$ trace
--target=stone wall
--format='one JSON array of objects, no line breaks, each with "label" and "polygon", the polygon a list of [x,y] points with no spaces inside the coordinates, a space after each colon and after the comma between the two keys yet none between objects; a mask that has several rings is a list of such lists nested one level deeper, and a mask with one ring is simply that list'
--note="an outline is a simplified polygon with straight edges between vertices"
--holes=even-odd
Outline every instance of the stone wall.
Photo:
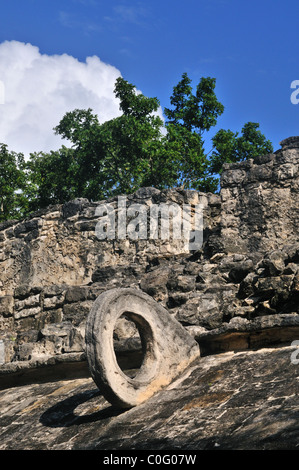
[{"label": "stone wall", "polygon": [[[99,240],[94,231],[99,218],[96,211],[99,205],[108,203],[117,209],[117,197],[108,201],[92,202],[80,199],[35,213],[28,220],[4,222],[0,228],[0,267],[1,271],[0,318],[0,369],[1,375],[43,365],[85,360],[84,339],[86,317],[96,297],[102,292],[114,287],[133,287],[142,289],[169,310],[199,342],[203,354],[231,349],[236,350],[288,342],[299,337],[299,279],[298,198],[299,138],[290,138],[282,142],[282,149],[270,155],[262,156],[255,160],[226,166],[222,174],[220,195],[207,194],[179,189],[160,191],[153,188],[143,188],[128,197],[128,204],[143,204],[149,209],[152,204],[176,202],[181,207],[185,204],[202,204],[204,208],[204,243],[200,250],[189,252],[182,240],[131,240]],[[115,334],[119,350],[128,351],[130,347],[124,328],[120,328],[121,332]]]},{"label": "stone wall", "polygon": [[221,230],[221,242],[225,251],[235,253],[258,253],[262,255],[268,251],[291,245],[298,242],[298,230],[299,208],[298,202],[299,184],[299,138],[289,138],[280,143],[283,148],[274,153],[241,163],[230,165],[225,165],[221,180],[221,197],[222,207]]},{"label": "stone wall", "polygon": [[[0,267],[1,273],[0,288],[0,295],[13,295],[15,289],[24,286],[36,287],[54,285],[85,285],[93,281],[97,271],[103,267],[126,265],[135,263],[141,266],[152,259],[176,255],[187,254],[183,240],[141,239],[133,240],[128,237],[124,239],[100,240],[96,237],[95,229],[100,217],[96,215],[98,206],[109,204],[117,210],[118,198],[111,199],[92,203],[85,199],[78,199],[62,205],[53,206],[35,213],[28,219],[21,222],[11,221],[0,224]],[[206,233],[211,233],[219,223],[220,215],[220,197],[212,194],[197,193],[196,191],[172,190],[161,192],[153,188],[143,188],[128,197],[127,202],[128,209],[133,204],[142,204],[149,210],[151,204],[174,203],[181,207],[185,204],[193,205],[202,204],[204,208],[204,220]]]}]

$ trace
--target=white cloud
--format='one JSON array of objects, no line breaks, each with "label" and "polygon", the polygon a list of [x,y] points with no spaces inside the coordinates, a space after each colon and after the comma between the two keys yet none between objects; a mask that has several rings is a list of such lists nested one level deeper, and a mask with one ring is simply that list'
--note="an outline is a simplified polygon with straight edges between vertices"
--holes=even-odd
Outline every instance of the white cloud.
[{"label": "white cloud", "polygon": [[66,54],[52,56],[40,53],[38,47],[15,41],[6,41],[0,44],[0,81],[3,85],[2,94],[5,98],[0,101],[0,142],[8,145],[10,150],[24,153],[26,157],[31,152],[57,150],[62,144],[71,145],[66,141],[62,141],[59,136],[55,135],[53,129],[59,122],[67,111],[71,111],[76,108],[83,109],[91,108],[98,116],[100,123],[120,115],[119,102],[115,97],[113,91],[116,79],[122,74],[114,67],[103,62],[96,56],[86,58],[86,62],[80,62],[75,58]]}]

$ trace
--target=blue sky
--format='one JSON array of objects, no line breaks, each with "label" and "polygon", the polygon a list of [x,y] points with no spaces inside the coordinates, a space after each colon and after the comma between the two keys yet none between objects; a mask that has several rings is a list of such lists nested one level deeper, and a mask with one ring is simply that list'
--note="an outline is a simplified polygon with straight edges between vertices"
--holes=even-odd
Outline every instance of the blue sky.
[{"label": "blue sky", "polygon": [[[247,0],[151,0],[146,1],[126,0],[4,0],[0,0],[1,12],[0,47],[0,78],[5,84],[5,100],[0,106],[0,141],[6,140],[12,150],[34,151],[43,150],[58,145],[52,140],[53,128],[71,107],[93,108],[104,120],[118,114],[112,94],[115,77],[120,74],[148,96],[156,96],[160,101],[162,109],[168,106],[173,87],[177,84],[184,72],[188,73],[195,88],[202,76],[216,77],[216,95],[226,108],[212,134],[221,128],[239,131],[247,121],[259,122],[261,131],[270,139],[277,150],[282,139],[298,134],[299,105],[291,104],[291,82],[299,79],[298,22],[299,0]],[[49,89],[47,83],[50,78],[56,85]],[[86,89],[86,82],[93,83],[93,89]],[[87,63],[86,57],[97,57]],[[71,76],[76,77],[76,86],[72,82]]]}]

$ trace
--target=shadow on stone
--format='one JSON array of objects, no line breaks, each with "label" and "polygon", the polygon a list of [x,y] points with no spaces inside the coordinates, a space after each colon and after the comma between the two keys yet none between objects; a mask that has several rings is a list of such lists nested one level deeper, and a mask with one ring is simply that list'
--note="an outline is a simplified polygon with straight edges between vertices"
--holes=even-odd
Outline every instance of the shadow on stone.
[{"label": "shadow on stone", "polygon": [[[125,410],[109,406],[86,414],[78,415],[75,412],[76,408],[92,399],[96,397],[100,397],[101,393],[97,389],[93,389],[72,396],[58,403],[47,410],[40,416],[40,421],[44,426],[51,427],[69,427],[75,425],[86,424],[111,418],[119,415],[125,411]],[[99,406],[90,408],[94,410]]]}]

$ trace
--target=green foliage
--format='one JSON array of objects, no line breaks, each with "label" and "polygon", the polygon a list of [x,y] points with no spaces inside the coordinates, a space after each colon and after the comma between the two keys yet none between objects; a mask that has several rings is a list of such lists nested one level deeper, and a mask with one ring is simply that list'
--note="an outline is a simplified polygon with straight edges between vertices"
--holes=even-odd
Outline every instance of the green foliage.
[{"label": "green foliage", "polygon": [[26,196],[26,213],[54,204],[63,203],[75,198],[77,193],[76,180],[76,172],[78,167],[73,150],[63,146],[60,150],[47,153],[37,153],[31,154],[29,160],[25,163],[24,167],[26,171],[26,186],[24,189],[24,196]]},{"label": "green foliage", "polygon": [[219,130],[212,139],[214,148],[212,153],[210,166],[211,172],[220,174],[224,163],[233,163],[238,162],[252,158],[253,159],[261,155],[273,152],[273,147],[271,142],[265,138],[259,129],[259,123],[248,122],[243,126],[240,137],[238,132],[235,133],[230,130]]},{"label": "green foliage", "polygon": [[7,145],[2,143],[0,146],[0,221],[21,217],[23,212],[22,208],[24,201],[22,191],[24,189],[25,181],[25,175],[23,171],[24,159],[23,154],[8,151]]},{"label": "green foliage", "polygon": [[53,131],[71,143],[71,149],[64,146],[58,150],[47,153],[33,153],[25,163],[23,155],[8,151],[6,145],[0,143],[0,220],[13,217],[21,217],[33,211],[51,204],[63,203],[78,197],[84,197],[96,201],[119,194],[129,194],[144,186],[153,186],[159,189],[180,186],[191,189],[216,192],[218,185],[217,175],[221,173],[223,164],[227,162],[235,162],[273,151],[272,144],[261,134],[258,124],[250,122],[244,125],[241,135],[230,130],[219,130],[212,139],[213,151],[210,160],[204,148],[204,138],[206,133],[217,124],[217,119],[224,112],[224,107],[217,99],[215,92],[216,80],[210,77],[202,78],[193,93],[190,77],[185,73],[174,88],[170,101],[171,107],[164,110],[167,119],[165,125],[158,115],[160,104],[157,98],[149,98],[137,92],[134,86],[122,78],[116,80],[114,92],[122,112],[122,116],[100,124],[97,117],[90,109],[84,110],[76,109],[65,114]]},{"label": "green foliage", "polygon": [[170,102],[174,109],[165,108],[165,114],[168,119],[168,123],[176,125],[180,125],[185,128],[190,132],[196,132],[202,136],[205,131],[209,131],[211,127],[215,126],[217,122],[217,118],[223,113],[224,107],[217,99],[214,91],[216,83],[215,79],[210,77],[202,78],[197,86],[195,96],[192,91],[191,80],[185,72],[180,82],[174,87]]},{"label": "green foliage", "polygon": [[[125,116],[131,116],[138,119],[143,119],[151,121],[153,117],[152,113],[157,111],[160,104],[157,98],[150,98],[146,97],[142,94],[138,94],[134,86],[122,78],[120,76],[116,81],[114,92],[116,97],[120,100],[120,108]],[[158,123],[162,125],[162,122]]]},{"label": "green foliage", "polygon": [[165,108],[165,114],[168,119],[166,123],[167,131],[167,145],[170,152],[175,156],[174,158],[177,163],[178,172],[177,175],[178,183],[186,188],[190,188],[205,191],[215,191],[217,188],[217,181],[210,175],[209,162],[204,147],[203,135],[216,125],[217,119],[224,111],[224,107],[217,99],[215,93],[215,79],[209,78],[202,78],[196,88],[196,92],[194,95],[191,85],[191,81],[185,72],[179,84],[174,87],[170,102],[174,109]]},{"label": "green foliage", "polygon": [[66,114],[55,129],[56,133],[72,142],[77,168],[73,176],[76,183],[77,196],[86,197],[93,200],[97,200],[118,194],[126,194],[131,193],[142,186],[154,186],[161,188],[175,183],[176,177],[172,163],[164,149],[163,122],[157,114],[160,102],[155,98],[148,98],[136,92],[135,87],[122,78],[118,78],[115,85],[115,95],[120,101],[121,116],[101,124],[91,110],[76,110]]}]

